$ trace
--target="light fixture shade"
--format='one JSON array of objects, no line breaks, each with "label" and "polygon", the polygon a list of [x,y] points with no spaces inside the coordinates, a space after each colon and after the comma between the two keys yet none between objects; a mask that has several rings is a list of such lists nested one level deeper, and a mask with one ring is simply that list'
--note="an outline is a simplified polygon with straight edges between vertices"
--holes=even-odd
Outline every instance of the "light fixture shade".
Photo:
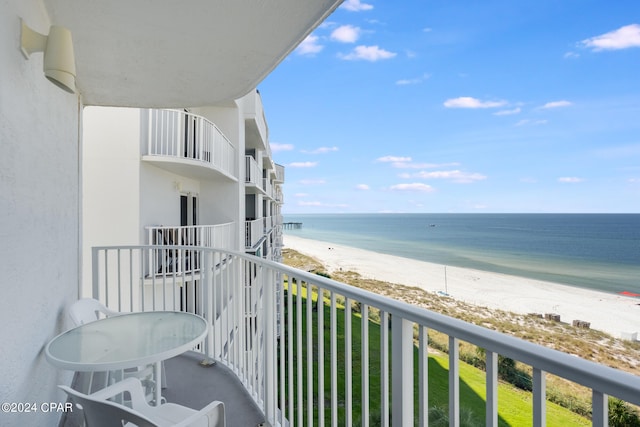
[{"label": "light fixture shade", "polygon": [[76,74],[75,59],[71,34],[69,30],[60,26],[51,26],[49,35],[46,36],[34,31],[22,21],[21,50],[26,59],[34,52],[44,52],[43,68],[45,76],[53,83],[62,89],[70,93],[75,93],[76,89],[75,82]]},{"label": "light fixture shade", "polygon": [[73,46],[71,34],[69,30],[60,26],[51,26],[44,55],[44,61],[43,66],[45,76],[52,82],[64,90],[70,93],[75,93],[76,87],[75,85],[76,71]]}]

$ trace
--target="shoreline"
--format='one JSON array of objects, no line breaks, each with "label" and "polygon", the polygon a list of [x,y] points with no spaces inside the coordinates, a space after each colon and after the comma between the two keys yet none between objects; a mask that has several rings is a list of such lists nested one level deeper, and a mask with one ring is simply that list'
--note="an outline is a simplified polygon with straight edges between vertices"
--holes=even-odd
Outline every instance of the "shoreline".
[{"label": "shoreline", "polygon": [[338,270],[354,271],[364,277],[409,286],[418,287],[429,292],[444,292],[454,299],[478,306],[524,314],[535,313],[544,314],[551,313],[559,315],[562,322],[570,323],[574,320],[589,322],[592,329],[608,333],[617,338],[627,337],[632,333],[640,332],[640,298],[575,287],[567,285],[516,276],[439,264],[384,254],[338,244],[284,234],[284,246],[317,259],[331,272]]}]

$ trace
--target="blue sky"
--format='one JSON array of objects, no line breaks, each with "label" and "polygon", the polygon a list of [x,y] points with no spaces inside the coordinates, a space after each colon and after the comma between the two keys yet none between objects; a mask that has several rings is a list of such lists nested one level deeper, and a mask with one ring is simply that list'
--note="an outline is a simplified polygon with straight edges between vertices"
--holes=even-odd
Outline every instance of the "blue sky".
[{"label": "blue sky", "polygon": [[275,161],[286,168],[284,213],[375,212],[640,212],[640,1],[551,0],[421,1],[347,0],[260,84]]}]

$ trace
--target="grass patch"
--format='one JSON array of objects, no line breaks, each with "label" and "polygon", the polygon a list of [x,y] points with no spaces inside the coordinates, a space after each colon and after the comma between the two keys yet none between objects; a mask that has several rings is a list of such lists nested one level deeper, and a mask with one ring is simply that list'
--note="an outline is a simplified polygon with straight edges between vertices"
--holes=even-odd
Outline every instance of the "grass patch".
[{"label": "grass patch", "polygon": [[[317,308],[312,312],[313,368],[313,421],[317,425],[319,392],[318,387],[318,372],[319,331],[317,325],[318,313],[322,311],[324,321],[322,333],[324,361],[324,381],[325,423],[331,424],[330,404],[331,395],[330,324],[331,314],[330,301],[323,295],[319,305],[317,292],[312,288],[310,300],[306,286],[294,285],[291,290],[291,305],[287,304],[285,314],[285,336],[302,337],[302,343],[294,339],[293,348],[293,363],[286,371],[288,382],[288,374],[293,375],[294,388],[286,393],[287,400],[292,399],[295,408],[293,416],[297,422],[300,416],[306,422],[308,416],[306,400],[302,402],[302,411],[298,411],[297,390],[299,384],[306,393],[307,387],[307,344],[307,305],[309,301]],[[352,419],[358,424],[362,413],[361,398],[362,394],[361,381],[362,375],[367,375],[369,380],[369,401],[371,418],[379,421],[382,396],[382,378],[381,324],[370,319],[366,325],[369,338],[366,348],[370,365],[365,373],[362,369],[362,338],[363,320],[361,315],[355,311],[347,318],[343,298],[335,311],[336,324],[338,425],[346,425],[346,399],[345,328],[346,322],[351,322],[352,331],[351,350],[352,355],[353,413]],[[460,398],[462,419],[466,420],[463,425],[484,425],[485,411],[485,372],[461,361],[460,366]],[[500,382],[498,391],[499,399],[499,424],[503,426],[521,426],[532,425],[532,395],[507,384]],[[441,352],[429,355],[429,408],[434,425],[448,410],[448,357]],[[590,421],[550,402],[547,407],[547,424],[552,425],[575,426],[589,425]],[[300,331],[296,330],[296,321],[293,322],[293,330],[289,330],[286,321],[290,309],[295,321],[300,308],[302,319]],[[302,359],[303,375],[300,379],[295,375],[300,355]],[[414,383],[415,404],[417,420],[417,377]],[[415,372],[417,376],[418,352],[416,347],[414,351]],[[285,350],[288,363],[288,341]],[[298,299],[298,289],[302,290]]]}]

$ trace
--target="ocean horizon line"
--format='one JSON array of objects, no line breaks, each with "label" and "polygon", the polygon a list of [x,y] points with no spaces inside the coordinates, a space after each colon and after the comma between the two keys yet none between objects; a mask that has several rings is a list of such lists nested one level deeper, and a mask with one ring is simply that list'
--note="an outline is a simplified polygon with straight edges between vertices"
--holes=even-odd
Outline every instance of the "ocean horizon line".
[{"label": "ocean horizon line", "polygon": [[542,280],[578,287],[617,293],[625,291],[640,294],[640,214],[490,214],[486,213],[472,214],[350,214],[316,214],[284,215],[284,222],[302,222],[301,228],[284,230],[286,234],[412,259]]}]

